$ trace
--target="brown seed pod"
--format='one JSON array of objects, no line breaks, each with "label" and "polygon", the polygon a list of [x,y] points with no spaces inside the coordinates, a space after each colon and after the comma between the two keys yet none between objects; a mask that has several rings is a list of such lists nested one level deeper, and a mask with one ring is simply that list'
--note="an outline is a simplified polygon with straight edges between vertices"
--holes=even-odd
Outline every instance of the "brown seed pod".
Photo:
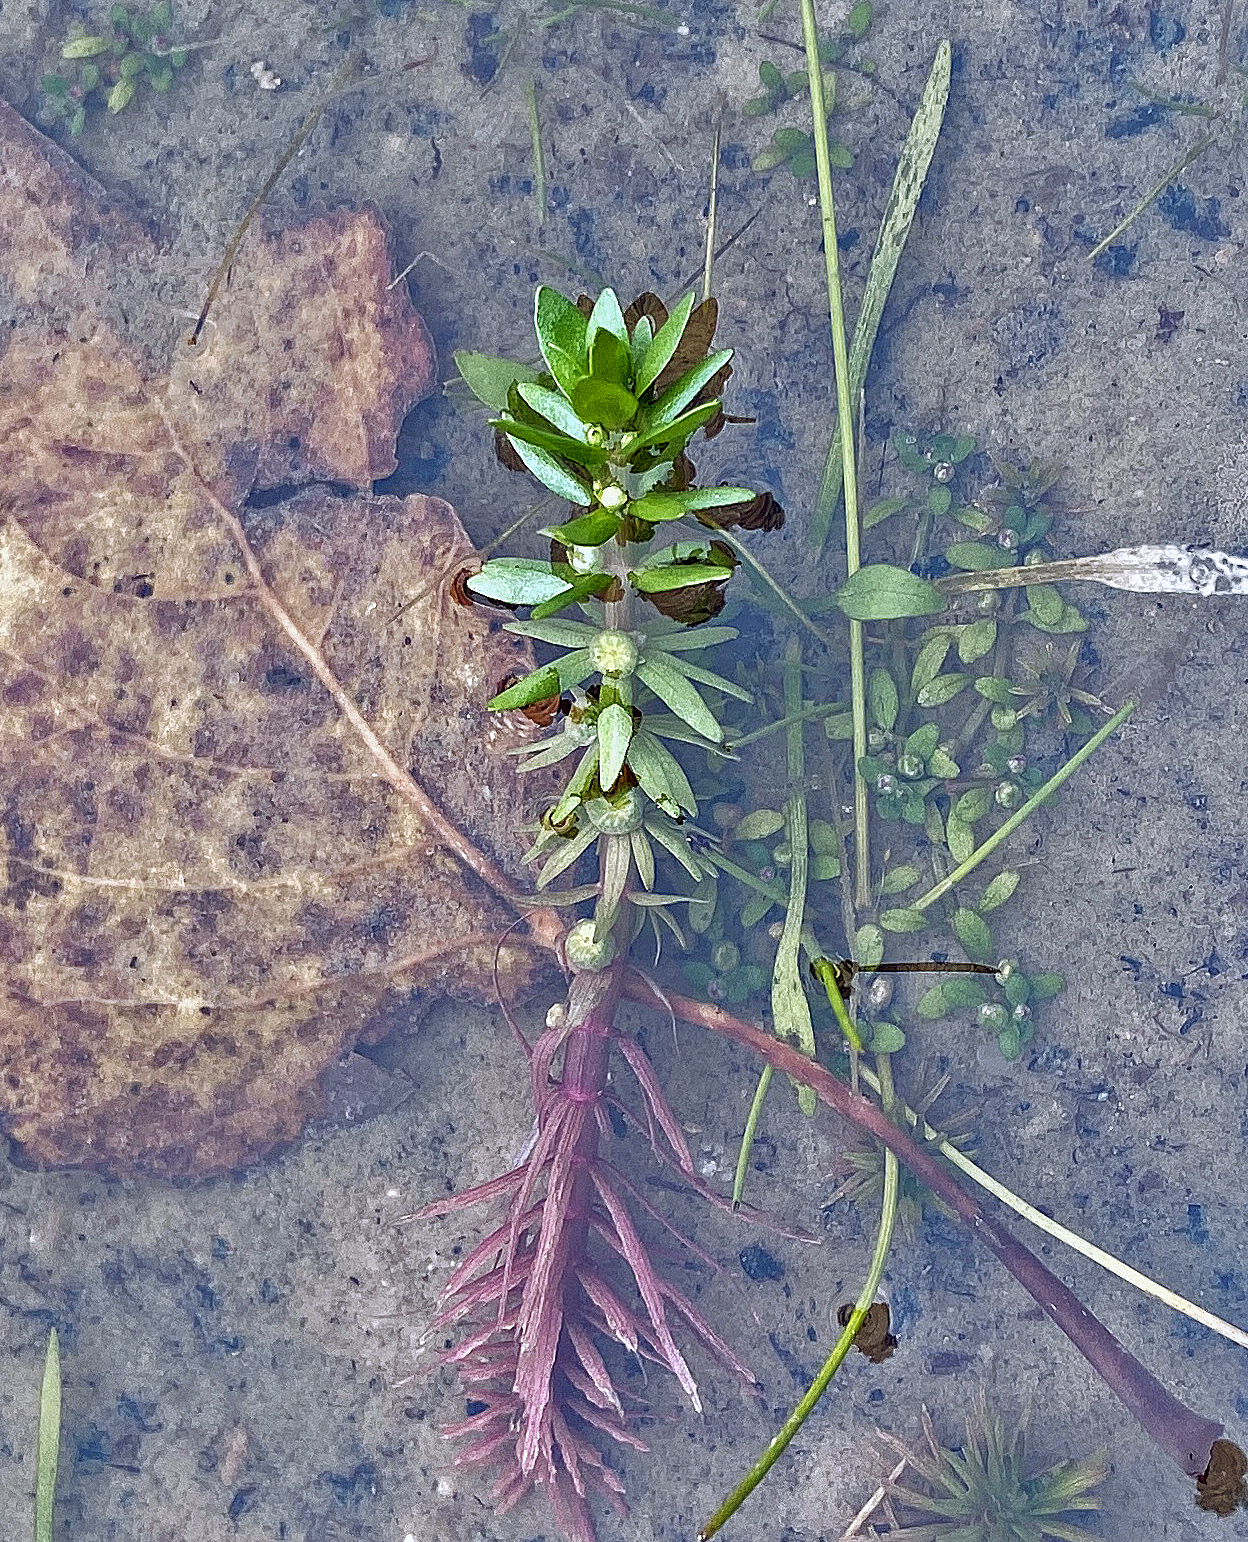
[{"label": "brown seed pod", "polygon": [[[891,1357],[898,1344],[898,1339],[889,1332],[890,1322],[890,1309],[886,1303],[876,1301],[869,1308],[854,1338],[854,1346],[873,1364],[881,1363]],[[837,1323],[843,1328],[847,1326],[854,1312],[854,1303],[843,1303],[837,1311]]]},{"label": "brown seed pod", "polygon": [[521,473],[527,469],[507,436],[499,430],[495,430],[494,439],[494,447],[496,459],[507,469]]}]

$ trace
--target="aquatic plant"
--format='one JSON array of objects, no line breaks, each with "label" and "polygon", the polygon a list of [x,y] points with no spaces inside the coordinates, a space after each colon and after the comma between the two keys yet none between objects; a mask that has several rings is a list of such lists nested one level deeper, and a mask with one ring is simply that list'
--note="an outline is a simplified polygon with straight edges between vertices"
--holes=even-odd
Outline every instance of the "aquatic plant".
[{"label": "aquatic plant", "polygon": [[1091,1542],[1095,1535],[1069,1518],[1075,1513],[1100,1510],[1100,1500],[1093,1492],[1108,1476],[1108,1452],[1104,1448],[1082,1459],[1062,1461],[1038,1472],[1030,1472],[1026,1449],[1026,1429],[1021,1423],[1009,1432],[1001,1415],[989,1411],[982,1400],[976,1412],[967,1416],[965,1438],[959,1449],[941,1445],[926,1409],[922,1412],[927,1454],[908,1457],[908,1464],[925,1483],[923,1489],[899,1482],[888,1483],[886,1492],[919,1518],[881,1533],[907,1542]]},{"label": "aquatic plant", "polygon": [[[723,753],[725,730],[708,700],[749,694],[689,658],[736,633],[707,625],[719,612],[737,560],[720,536],[730,527],[774,528],[783,517],[774,500],[743,487],[698,488],[687,449],[695,432],[716,433],[724,420],[719,391],[731,371],[731,351],[713,349],[716,307],[687,295],[671,312],[652,294],[623,309],[612,290],[578,304],[543,286],[534,304],[543,371],[477,353],[457,356],[462,378],[494,414],[499,456],[583,512],[542,532],[552,542],[549,560],[498,558],[461,577],[467,597],[531,611],[507,629],[562,650],[555,659],[498,691],[490,706],[563,720],[521,763],[533,770],[574,759],[564,791],[544,812],[528,858],[537,865],[538,902],[572,905],[593,899],[593,914],[573,922],[562,947],[571,985],[528,1054],[536,1121],[531,1148],[512,1171],[419,1211],[429,1217],[502,1197],[508,1216],[454,1270],[432,1327],[467,1330],[440,1358],[456,1367],[479,1407],[450,1431],[466,1441],[459,1462],[502,1468],[494,1498],[506,1508],[534,1485],[545,1489],[565,1534],[582,1541],[593,1536],[587,1501],[590,1481],[618,1498],[620,1485],[596,1446],[601,1439],[639,1446],[597,1341],[604,1338],[671,1371],[696,1409],[699,1391],[672,1329],[682,1327],[749,1388],[754,1378],[685,1295],[654,1269],[632,1215],[651,1207],[599,1148],[613,1107],[648,1134],[653,1151],[704,1193],[682,1132],[641,1046],[613,1026],[633,943],[645,928],[683,938],[673,912],[687,897],[657,885],[668,866],[696,883],[713,870],[690,834],[698,803],[673,746]],[[626,1109],[607,1088],[612,1050],[629,1066],[641,1094],[640,1109]],[[549,886],[593,853],[597,877],[559,892]],[[627,1302],[609,1276],[609,1260],[626,1265],[639,1305]],[[574,603],[602,605],[599,626],[557,616]],[[701,535],[659,544],[685,522]],[[916,581],[916,603],[928,604],[928,587]]]},{"label": "aquatic plant", "polygon": [[159,93],[169,92],[176,74],[186,63],[192,48],[207,46],[176,43],[170,38],[173,22],[171,0],[158,0],[144,12],[117,3],[110,7],[107,30],[92,32],[81,22],[73,23],[59,53],[65,68],[41,77],[46,112],[54,119],[66,122],[70,135],[79,135],[86,125],[89,107],[98,100],[112,117],[130,105],[142,83]]}]

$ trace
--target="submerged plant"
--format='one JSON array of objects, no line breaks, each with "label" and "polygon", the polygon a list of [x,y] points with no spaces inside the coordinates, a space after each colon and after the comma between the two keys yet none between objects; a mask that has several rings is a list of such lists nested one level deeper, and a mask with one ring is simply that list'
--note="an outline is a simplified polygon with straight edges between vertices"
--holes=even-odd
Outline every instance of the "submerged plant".
[{"label": "submerged plant", "polygon": [[908,1457],[908,1463],[924,1482],[924,1489],[894,1482],[888,1485],[887,1493],[917,1515],[915,1521],[889,1528],[883,1535],[913,1542],[1086,1542],[1092,1542],[1094,1534],[1068,1517],[1076,1513],[1100,1510],[1100,1500],[1093,1492],[1108,1474],[1108,1453],[1104,1448],[1080,1460],[1063,1461],[1036,1473],[1028,1470],[1025,1429],[1021,1424],[1010,1433],[1000,1415],[989,1412],[983,1404],[966,1421],[966,1438],[959,1449],[941,1445],[925,1408],[922,1415],[928,1454]]},{"label": "submerged plant", "polygon": [[54,119],[66,121],[70,134],[76,137],[85,127],[91,101],[100,100],[111,116],[120,113],[132,102],[142,82],[160,94],[170,90],[176,73],[185,65],[193,45],[175,44],[169,36],[172,29],[172,6],[169,0],[159,0],[144,12],[116,3],[110,8],[108,29],[91,33],[83,23],[74,23],[61,49],[62,71],[45,74],[41,79],[46,109]]}]

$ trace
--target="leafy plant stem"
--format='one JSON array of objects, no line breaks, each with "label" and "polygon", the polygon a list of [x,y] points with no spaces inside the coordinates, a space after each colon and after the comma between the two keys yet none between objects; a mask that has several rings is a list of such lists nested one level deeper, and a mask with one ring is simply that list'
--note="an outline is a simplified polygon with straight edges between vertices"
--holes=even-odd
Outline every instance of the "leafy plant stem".
[{"label": "leafy plant stem", "polygon": [[[831,1073],[790,1046],[713,1005],[671,993],[662,1000],[679,1019],[705,1027],[751,1050],[776,1068],[814,1088],[819,1098],[838,1114],[876,1137],[928,1186],[941,1196],[1041,1307],[1045,1315],[1056,1324],[1163,1451],[1187,1474],[1202,1474],[1210,1464],[1212,1443],[1221,1436],[1223,1427],[1182,1404],[1139,1362],[1048,1268],[954,1179],[952,1173],[874,1105],[852,1092]],[[654,1002],[653,988],[640,976],[630,975],[624,981],[625,993],[636,1000]]]},{"label": "leafy plant stem", "polygon": [[[1137,1289],[1241,1347],[1248,1348],[1248,1332],[1193,1303],[1046,1215],[983,1169],[955,1145],[944,1139],[924,1120],[920,1132],[926,1141],[935,1142],[940,1154],[975,1183],[1039,1229]],[[895,1102],[894,1107],[914,1128],[919,1129],[919,1114],[905,1103]],[[875,1091],[882,1094],[883,1080],[864,1067],[861,1073],[863,1080]]]},{"label": "leafy plant stem", "polygon": [[[710,1519],[698,1532],[698,1542],[708,1542],[735,1513],[763,1480],[811,1414],[847,1355],[875,1297],[885,1266],[893,1234],[899,1185],[899,1171],[897,1157],[887,1148],[885,1154],[881,1216],[871,1260],[851,1315],[832,1350],[812,1383],[758,1460]],[[891,1089],[891,1073],[886,1055],[876,1057],[881,1086]]]},{"label": "leafy plant stem", "polygon": [[[847,577],[860,568],[860,541],[849,365],[839,261],[822,68],[813,0],[801,0],[800,4],[811,105],[832,343],[845,511]],[[850,619],[849,629],[854,768],[855,887],[858,905],[869,904],[868,791],[857,767],[867,753],[866,688],[862,622]]]},{"label": "leafy plant stem", "polygon": [[34,1542],[52,1542],[53,1532],[55,1492],[59,1457],[61,1419],[62,1385],[58,1333],[53,1327],[48,1336],[41,1386],[37,1437],[34,1528]]},{"label": "leafy plant stem", "polygon": [[952,889],[989,856],[1099,748],[1127,719],[1138,705],[1134,700],[1130,700],[1100,729],[1034,794],[960,864],[949,874],[914,903],[913,909],[924,910]]}]

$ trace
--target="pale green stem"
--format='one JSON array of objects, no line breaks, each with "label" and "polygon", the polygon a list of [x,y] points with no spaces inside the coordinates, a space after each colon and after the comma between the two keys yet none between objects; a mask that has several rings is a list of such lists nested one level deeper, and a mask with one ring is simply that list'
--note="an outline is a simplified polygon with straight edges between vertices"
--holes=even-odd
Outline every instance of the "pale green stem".
[{"label": "pale green stem", "polygon": [[[811,105],[835,376],[835,384],[843,468],[843,490],[845,509],[847,577],[861,566],[855,458],[847,341],[839,268],[839,260],[823,80],[813,0],[800,0],[804,44]],[[868,828],[869,809],[867,787],[857,768],[867,751],[865,671],[862,622],[849,620],[849,638],[853,728],[854,831],[855,897],[860,909],[870,903]]]},{"label": "pale green stem", "polygon": [[62,1388],[58,1333],[55,1328],[49,1330],[41,1386],[37,1435],[35,1485],[34,1542],[52,1542],[56,1485],[60,1443]]},{"label": "pale green stem", "polygon": [[919,899],[912,908],[922,911],[952,889],[989,856],[1099,748],[1101,744],[1121,726],[1136,708],[1137,703],[1131,699],[1034,794],[955,869]]}]

